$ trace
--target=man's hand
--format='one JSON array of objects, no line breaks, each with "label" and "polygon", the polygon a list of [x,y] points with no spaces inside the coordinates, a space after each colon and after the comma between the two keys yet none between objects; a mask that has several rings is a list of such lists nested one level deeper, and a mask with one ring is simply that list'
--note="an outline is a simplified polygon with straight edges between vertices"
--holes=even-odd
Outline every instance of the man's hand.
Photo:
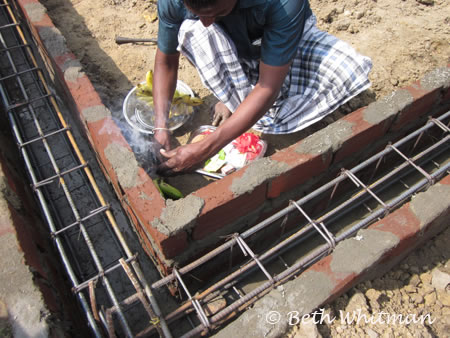
[{"label": "man's hand", "polygon": [[219,101],[214,107],[214,109],[212,119],[212,125],[214,126],[218,126],[221,124],[232,115],[231,111],[221,102]]},{"label": "man's hand", "polygon": [[168,150],[172,149],[171,148],[171,139],[170,132],[167,130],[156,130],[154,134],[154,137],[157,142],[161,145],[163,149]]},{"label": "man's hand", "polygon": [[158,168],[158,173],[162,175],[168,176],[173,175],[179,173],[183,171],[188,171],[193,169],[206,159],[207,155],[203,153],[201,148],[198,143],[194,143],[178,147],[172,150],[168,151],[161,149],[161,153],[167,160],[161,164]]},{"label": "man's hand", "polygon": [[176,87],[179,58],[179,53],[168,55],[161,52],[158,47],[156,54],[153,77],[153,93],[155,117],[154,125],[156,128],[154,136],[155,140],[166,150],[171,150],[171,141],[170,132],[163,129],[167,127],[168,116],[170,108],[170,104]]}]

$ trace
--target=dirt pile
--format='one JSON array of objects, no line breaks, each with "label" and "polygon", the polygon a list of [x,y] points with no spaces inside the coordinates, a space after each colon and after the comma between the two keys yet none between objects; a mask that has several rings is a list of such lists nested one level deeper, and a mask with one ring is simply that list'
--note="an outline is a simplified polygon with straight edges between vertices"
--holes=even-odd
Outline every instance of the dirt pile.
[{"label": "dirt pile", "polygon": [[[353,45],[360,52],[372,58],[374,67],[370,77],[373,84],[372,88],[378,97],[386,95],[394,89],[411,83],[433,68],[447,65],[450,61],[450,47],[448,43],[448,37],[450,33],[450,10],[446,0],[427,1],[411,0],[348,0],[336,1],[310,0],[312,8],[318,19],[318,26]],[[141,38],[157,36],[158,22],[156,18],[156,1],[118,0],[42,0],[56,26],[60,29],[67,40],[69,47],[81,61],[87,73],[108,106],[119,107],[126,92],[145,77],[145,72],[153,67],[154,56],[156,48],[153,44],[124,45],[118,46],[115,42],[115,36],[123,36]],[[188,83],[199,96],[208,97],[209,93],[202,85],[195,70],[186,60],[181,59],[179,78]]]},{"label": "dirt pile", "polygon": [[[404,0],[347,0],[337,1],[310,0],[311,6],[317,17],[319,27],[346,41],[359,51],[372,59],[374,65],[370,77],[372,87],[327,117],[302,131],[288,135],[262,135],[268,143],[267,157],[321,129],[350,112],[368,104],[377,98],[387,95],[395,89],[412,83],[434,68],[445,66],[450,63],[450,46],[447,39],[450,34],[450,9],[445,0],[428,1]],[[41,0],[52,20],[65,36],[69,48],[81,62],[84,70],[93,83],[100,96],[126,134],[131,128],[122,116],[122,103],[128,92],[138,83],[144,80],[146,71],[153,68],[156,45],[149,43],[116,45],[115,36],[138,38],[157,38],[158,22],[156,12],[156,1],[120,0]],[[192,119],[174,133],[173,146],[186,143],[192,131],[203,125],[210,124],[210,109],[217,101],[202,84],[196,71],[185,58],[181,57],[178,78],[188,84],[205,103],[197,109]],[[210,181],[190,175],[188,179],[178,178],[169,182],[186,194],[196,190]]]}]

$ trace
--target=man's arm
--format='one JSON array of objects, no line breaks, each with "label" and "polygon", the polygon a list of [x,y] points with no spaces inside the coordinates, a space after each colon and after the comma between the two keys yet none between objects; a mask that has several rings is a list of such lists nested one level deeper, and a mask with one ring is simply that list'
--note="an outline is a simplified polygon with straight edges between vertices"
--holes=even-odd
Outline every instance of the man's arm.
[{"label": "man's arm", "polygon": [[170,131],[163,129],[167,127],[167,120],[169,113],[171,101],[176,88],[178,67],[179,63],[179,53],[169,54],[165,54],[158,48],[157,48],[154,67],[153,88],[153,92],[155,115],[155,138],[166,150],[170,150]]},{"label": "man's arm", "polygon": [[162,153],[168,160],[161,165],[159,169],[161,173],[168,172],[176,172],[185,171],[193,168],[206,160],[215,154],[227,144],[240,135],[252,127],[271,107],[276,99],[290,67],[290,63],[282,66],[270,66],[261,62],[260,67],[259,81],[249,95],[240,105],[233,115],[222,124],[211,134],[199,142],[179,147],[171,151]]}]

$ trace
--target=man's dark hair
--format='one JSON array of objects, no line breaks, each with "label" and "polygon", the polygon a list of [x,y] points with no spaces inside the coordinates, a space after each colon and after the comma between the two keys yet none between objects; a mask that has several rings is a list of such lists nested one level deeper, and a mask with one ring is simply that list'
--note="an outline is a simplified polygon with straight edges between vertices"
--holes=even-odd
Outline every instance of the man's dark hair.
[{"label": "man's dark hair", "polygon": [[186,5],[194,10],[196,10],[213,6],[214,5],[219,1],[217,0],[183,0]]}]

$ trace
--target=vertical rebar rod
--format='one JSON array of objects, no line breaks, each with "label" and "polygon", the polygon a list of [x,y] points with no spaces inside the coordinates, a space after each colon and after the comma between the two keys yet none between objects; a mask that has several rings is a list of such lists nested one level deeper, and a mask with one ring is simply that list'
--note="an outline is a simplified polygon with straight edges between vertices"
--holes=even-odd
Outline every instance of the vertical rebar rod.
[{"label": "vertical rebar rod", "polygon": [[[82,222],[79,222],[79,227],[94,263],[99,272],[103,272],[103,267],[96,251],[93,245],[89,235]],[[59,182],[76,220],[80,221],[81,217],[76,207],[71,194],[63,177],[59,177]],[[60,174],[60,170],[57,164],[51,148],[45,137],[41,141],[45,149],[54,171],[58,175]],[[120,309],[118,301],[109,281],[105,275],[102,279],[112,303]],[[33,118],[33,122],[38,133],[42,137],[44,134],[32,105],[28,104],[28,110]],[[128,337],[132,337],[133,335],[122,311],[118,310],[118,315],[123,328],[125,331]],[[16,79],[24,98],[28,101],[29,99],[28,95],[20,76],[19,75]],[[5,51],[12,69],[17,74],[17,69],[9,51]],[[0,34],[0,40],[4,46],[5,42],[1,33]]]},{"label": "vertical rebar rod", "polygon": [[[159,317],[162,328],[166,337],[170,338],[171,334],[162,314],[158,303],[152,292],[148,283],[145,278],[137,261],[133,260],[131,264],[140,282],[143,286],[145,292],[151,303],[157,317]],[[114,232],[128,258],[134,257],[126,242],[119,228],[111,211],[109,209],[106,213],[107,217]],[[45,79],[41,71],[38,71],[38,75],[48,95],[50,95],[50,101],[54,108],[63,127],[68,129],[68,125],[66,123],[55,100],[50,91],[45,81]],[[106,205],[104,198],[100,191],[89,167],[87,165],[84,171],[101,205]],[[85,164],[86,163],[70,130],[67,130],[67,136],[81,164]],[[5,4],[12,20],[17,27],[17,31],[25,46],[29,46],[20,26],[17,21],[11,8]],[[28,48],[27,51],[34,65],[37,67],[37,63],[35,58],[31,51]]]}]

